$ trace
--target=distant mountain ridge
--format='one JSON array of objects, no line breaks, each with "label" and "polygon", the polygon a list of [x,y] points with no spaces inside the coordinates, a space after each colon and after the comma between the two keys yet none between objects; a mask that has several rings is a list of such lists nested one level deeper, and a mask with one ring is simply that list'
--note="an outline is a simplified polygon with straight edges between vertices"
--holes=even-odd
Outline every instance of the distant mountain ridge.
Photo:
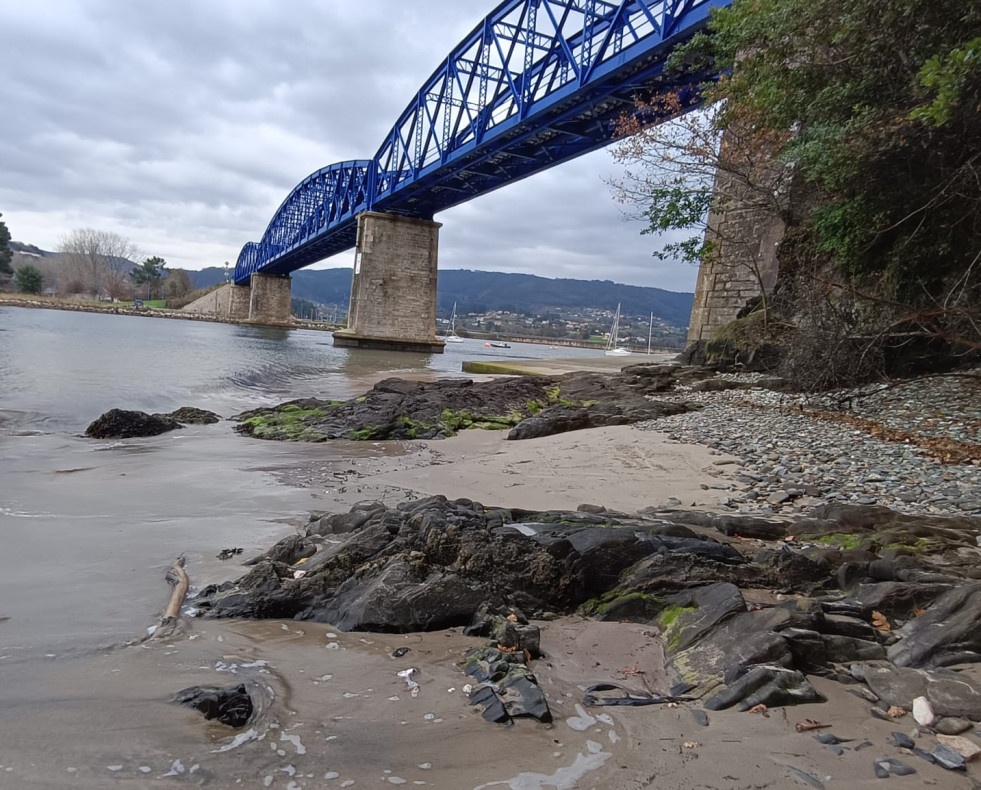
[{"label": "distant mountain ridge", "polygon": [[[618,303],[625,315],[644,316],[651,313],[673,326],[685,327],[689,321],[694,297],[692,293],[674,292],[652,287],[631,286],[606,280],[551,279],[534,275],[467,270],[440,270],[438,281],[438,310],[448,314],[456,302],[458,313],[483,313],[500,310],[521,313],[540,314],[554,308],[589,308],[615,310]],[[350,296],[352,269],[346,267],[320,270],[303,269],[293,273],[292,294],[294,298],[329,304],[347,304]],[[195,288],[209,287],[225,281],[225,270],[217,266],[189,273]]]}]

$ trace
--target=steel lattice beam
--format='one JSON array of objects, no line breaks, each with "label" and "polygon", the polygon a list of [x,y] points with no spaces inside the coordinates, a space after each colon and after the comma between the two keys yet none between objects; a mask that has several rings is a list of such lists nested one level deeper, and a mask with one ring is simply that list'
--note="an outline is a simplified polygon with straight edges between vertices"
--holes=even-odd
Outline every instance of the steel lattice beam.
[{"label": "steel lattice beam", "polygon": [[634,95],[646,89],[679,91],[684,105],[693,106],[700,100],[695,84],[667,84],[660,75],[671,48],[704,27],[712,7],[728,6],[733,0],[507,0],[499,4],[438,67],[403,112],[373,158],[335,164],[311,174],[296,187],[276,211],[260,242],[245,244],[236,265],[234,281],[246,285],[252,273],[286,274],[355,245],[356,214],[370,210],[425,217],[604,146],[611,140],[613,122],[631,103]]}]

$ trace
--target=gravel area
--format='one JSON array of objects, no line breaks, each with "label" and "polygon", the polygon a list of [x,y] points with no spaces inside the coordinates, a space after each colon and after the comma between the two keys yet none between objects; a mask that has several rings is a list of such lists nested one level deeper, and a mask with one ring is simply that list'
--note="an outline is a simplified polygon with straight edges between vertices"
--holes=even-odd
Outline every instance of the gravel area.
[{"label": "gravel area", "polygon": [[[949,439],[970,445],[981,445],[981,369],[970,373],[923,378],[897,386],[825,394],[819,397],[786,394],[758,388],[697,393],[681,387],[669,398],[704,402],[704,410],[641,424],[641,428],[665,432],[675,441],[702,444],[739,459],[738,482],[721,497],[721,504],[743,512],[798,513],[824,502],[884,505],[909,514],[981,515],[981,452],[971,461],[944,465],[914,443],[922,438]],[[844,420],[823,419],[799,413],[801,409],[830,412],[872,421],[875,426],[907,433],[912,441],[883,441]],[[759,377],[729,375],[735,382],[752,383]]]}]

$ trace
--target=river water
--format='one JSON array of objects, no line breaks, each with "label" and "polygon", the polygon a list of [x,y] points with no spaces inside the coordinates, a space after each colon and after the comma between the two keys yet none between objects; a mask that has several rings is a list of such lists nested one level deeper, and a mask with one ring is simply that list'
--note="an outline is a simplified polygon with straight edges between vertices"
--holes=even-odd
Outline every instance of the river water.
[{"label": "river water", "polygon": [[[0,618],[0,658],[49,652],[123,637],[155,613],[149,599],[159,596],[159,571],[183,551],[191,563],[211,565],[205,551],[232,545],[253,549],[262,546],[304,512],[326,505],[315,492],[281,486],[269,471],[302,462],[393,451],[392,445],[339,442],[315,447],[257,441],[233,435],[230,425],[192,427],[149,439],[100,442],[80,436],[86,425],[111,407],[162,413],[189,404],[224,416],[298,397],[351,398],[386,376],[434,377],[459,374],[464,359],[542,357],[556,353],[545,346],[514,344],[511,349],[491,349],[476,341],[448,345],[445,354],[410,354],[335,348],[326,332],[49,310],[0,308]],[[579,349],[562,349],[563,356],[597,354]]]},{"label": "river water", "polygon": [[[170,595],[163,574],[179,554],[185,557],[192,580],[199,584],[239,576],[237,563],[221,563],[215,555],[224,547],[242,547],[246,557],[263,549],[303,520],[310,510],[331,509],[324,490],[286,486],[277,472],[305,464],[331,464],[355,456],[399,453],[397,443],[335,443],[308,445],[265,442],[234,435],[231,423],[190,427],[155,438],[96,442],[81,435],[86,425],[111,407],[165,412],[188,404],[228,415],[297,397],[350,398],[385,376],[435,377],[460,374],[462,360],[485,357],[546,357],[557,353],[548,347],[513,344],[511,349],[489,349],[476,341],[447,346],[445,354],[417,355],[333,348],[329,333],[174,320],[0,307],[0,787],[104,787],[120,762],[135,787],[166,773],[162,755],[173,755],[200,735],[198,721],[182,718],[176,736],[160,735],[175,726],[172,711],[154,705],[181,684],[172,673],[199,673],[224,650],[236,649],[254,656],[275,647],[277,630],[259,624],[211,625],[199,633],[225,644],[189,642],[171,650],[164,643],[120,661],[118,645],[141,637],[158,618]],[[158,759],[151,761],[141,744],[151,731]],[[126,730],[116,747],[98,728]],[[562,348],[561,356],[591,356],[598,352]],[[77,746],[65,747],[65,729],[70,725]],[[300,647],[282,662],[299,661]],[[152,683],[141,662],[152,662]],[[448,678],[458,671],[443,659]],[[183,665],[168,657],[182,651]],[[80,735],[87,721],[96,729]],[[447,651],[439,642],[436,657]]]}]

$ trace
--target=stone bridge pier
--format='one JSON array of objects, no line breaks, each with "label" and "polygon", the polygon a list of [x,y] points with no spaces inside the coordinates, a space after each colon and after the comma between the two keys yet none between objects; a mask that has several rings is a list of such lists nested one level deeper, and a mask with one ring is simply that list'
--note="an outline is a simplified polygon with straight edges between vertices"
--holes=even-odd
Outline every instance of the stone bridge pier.
[{"label": "stone bridge pier", "polygon": [[435,336],[437,289],[438,232],[441,225],[433,221],[377,212],[364,212],[358,216],[357,239],[347,329],[334,331],[334,345],[338,346],[432,353],[442,353],[445,344]]},{"label": "stone bridge pier", "polygon": [[287,325],[291,323],[291,278],[287,275],[271,275],[256,273],[251,276],[251,284],[247,286],[230,285],[227,301],[226,314],[228,318],[240,321],[268,325]]},{"label": "stone bridge pier", "polygon": [[755,149],[751,136],[729,130],[724,134],[719,157],[724,166],[717,171],[713,188],[721,209],[710,211],[705,237],[716,246],[716,253],[711,260],[703,260],[699,270],[687,341],[691,343],[710,339],[719,328],[736,319],[738,313],[754,298],[772,294],[779,276],[778,248],[785,235],[786,227],[781,211],[789,207],[791,198],[786,169],[772,164]]}]

